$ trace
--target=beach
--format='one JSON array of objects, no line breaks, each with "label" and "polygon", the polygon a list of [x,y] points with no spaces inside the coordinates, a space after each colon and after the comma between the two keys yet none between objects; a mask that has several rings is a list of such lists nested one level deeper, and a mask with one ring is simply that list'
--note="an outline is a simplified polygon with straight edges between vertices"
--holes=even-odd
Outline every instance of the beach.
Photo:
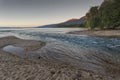
[{"label": "beach", "polygon": [[[31,47],[33,44],[36,44],[36,43],[39,44],[42,43],[42,42],[39,41],[22,40],[22,39],[18,39],[19,38],[13,37],[12,35],[11,37],[5,37],[0,39],[0,47],[1,49],[0,49],[0,63],[1,65],[0,65],[0,78],[1,80],[75,80],[81,78],[81,71],[76,68],[74,66],[68,65],[67,64],[58,64],[58,63],[52,63],[52,62],[45,61],[41,59],[41,60],[38,61],[38,60],[35,59],[35,60],[30,58],[27,58],[27,57],[24,58],[14,54],[10,54],[10,53],[8,53],[2,50],[2,49],[4,46],[7,46],[7,45],[17,45],[18,46],[26,47],[25,43],[28,43],[29,42],[29,45],[27,45],[27,47],[28,49],[33,51],[33,50],[36,50],[38,48],[38,46],[36,46],[37,48],[34,49],[31,49]],[[87,75],[88,77],[90,77],[89,73],[86,72],[86,73],[83,73],[86,74],[86,75],[83,76],[86,76]],[[39,46],[40,47],[44,45]],[[89,80],[86,78],[86,80]],[[35,45],[34,46],[35,47]],[[32,42],[32,43],[31,42]],[[31,43],[31,44],[30,44]],[[28,50],[27,50],[28,51]],[[39,59],[39,58],[38,58]],[[89,79],[90,79],[90,78]]]},{"label": "beach", "polygon": [[120,0],[92,0],[94,1],[88,0],[0,0],[0,58],[0,80],[120,80]]},{"label": "beach", "polygon": [[[68,53],[58,52],[55,56],[55,53],[52,54],[52,56],[50,55],[40,53],[40,55],[39,56],[34,53],[37,51],[37,54],[41,49],[47,45],[47,43],[41,41],[29,40],[25,40],[17,38],[13,36],[8,36],[10,37],[6,37],[0,38],[0,79],[3,80],[119,80],[119,65],[116,65],[111,62],[109,57],[108,59],[102,56],[102,54],[98,56],[94,54],[94,55],[89,53],[97,53],[97,51],[88,49],[81,48],[80,50],[81,52],[78,58],[73,54],[69,52],[69,56]],[[9,52],[9,48],[8,51],[3,50],[6,46],[10,46],[8,45],[13,45],[15,49],[15,47],[20,47],[24,49],[24,52],[20,54],[14,53],[14,49],[13,52]],[[56,47],[51,49],[61,49],[56,46],[54,46]],[[77,63],[81,65],[75,65],[72,63]],[[96,66],[90,65],[92,64],[97,64]],[[97,61],[91,60],[92,58],[96,60]],[[87,59],[91,62],[86,61]],[[33,54],[32,56],[31,58],[31,54]],[[104,54],[107,55],[107,53]],[[90,67],[87,66],[89,65]],[[93,68],[96,67],[98,68]],[[53,51],[54,53],[54,50]],[[88,54],[90,55],[87,55]],[[110,58],[110,55],[109,56]],[[63,57],[60,57],[61,56]],[[91,59],[90,58],[91,56]],[[115,72],[117,73],[114,73]]]},{"label": "beach", "polygon": [[94,31],[88,30],[84,30],[82,31],[78,31],[68,32],[68,34],[72,34],[85,35],[91,36],[102,37],[111,37],[116,38],[114,37],[119,38],[120,38],[120,30],[92,30]]}]

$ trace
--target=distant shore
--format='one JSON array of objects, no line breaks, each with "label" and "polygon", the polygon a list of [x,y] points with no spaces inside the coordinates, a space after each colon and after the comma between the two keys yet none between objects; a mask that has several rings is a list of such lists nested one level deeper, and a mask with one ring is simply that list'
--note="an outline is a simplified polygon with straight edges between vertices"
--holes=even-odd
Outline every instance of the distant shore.
[{"label": "distant shore", "polygon": [[103,37],[107,37],[116,38],[120,38],[120,30],[93,30],[95,31],[87,30],[81,30],[83,31],[78,31],[68,32],[68,34],[72,34],[85,35],[92,36]]}]

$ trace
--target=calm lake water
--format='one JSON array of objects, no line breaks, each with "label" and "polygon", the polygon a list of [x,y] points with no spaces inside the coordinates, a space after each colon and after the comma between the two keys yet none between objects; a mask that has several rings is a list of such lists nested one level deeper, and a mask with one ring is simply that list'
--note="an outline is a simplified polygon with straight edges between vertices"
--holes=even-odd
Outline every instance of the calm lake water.
[{"label": "calm lake water", "polygon": [[84,36],[72,34],[64,34],[71,31],[83,30],[79,28],[0,28],[0,37],[7,36],[16,36],[23,39],[41,40],[42,41],[51,42],[63,44],[72,46],[73,47],[81,47],[94,48],[106,51],[112,53],[110,52],[115,53],[120,53],[120,38],[104,38],[96,37],[92,37],[85,35]]}]

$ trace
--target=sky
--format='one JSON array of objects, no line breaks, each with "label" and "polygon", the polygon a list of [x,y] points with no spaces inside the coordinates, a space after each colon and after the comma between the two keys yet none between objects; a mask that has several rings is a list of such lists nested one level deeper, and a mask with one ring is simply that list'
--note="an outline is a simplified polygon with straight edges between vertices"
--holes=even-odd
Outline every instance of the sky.
[{"label": "sky", "polygon": [[85,15],[92,6],[96,6],[101,4],[103,0],[0,0],[0,26],[3,27],[29,27],[45,25],[50,24],[58,23],[63,22],[70,19],[75,18],[79,18]]}]

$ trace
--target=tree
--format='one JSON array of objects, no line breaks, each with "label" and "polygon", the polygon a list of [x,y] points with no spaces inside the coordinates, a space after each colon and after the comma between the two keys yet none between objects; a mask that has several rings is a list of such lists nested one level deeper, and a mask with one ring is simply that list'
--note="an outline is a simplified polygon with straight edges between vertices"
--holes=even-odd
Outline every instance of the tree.
[{"label": "tree", "polygon": [[89,28],[92,30],[97,26],[99,26],[100,21],[98,13],[98,6],[94,6],[96,7],[92,7],[86,15],[87,16],[87,20],[86,25],[90,27]]},{"label": "tree", "polygon": [[95,7],[91,7],[89,11],[86,15],[87,18],[86,25],[88,27],[91,29],[99,28],[102,29],[107,29],[111,28],[109,29],[114,29],[118,27],[120,27],[120,0],[105,0],[100,7],[96,6]]}]

